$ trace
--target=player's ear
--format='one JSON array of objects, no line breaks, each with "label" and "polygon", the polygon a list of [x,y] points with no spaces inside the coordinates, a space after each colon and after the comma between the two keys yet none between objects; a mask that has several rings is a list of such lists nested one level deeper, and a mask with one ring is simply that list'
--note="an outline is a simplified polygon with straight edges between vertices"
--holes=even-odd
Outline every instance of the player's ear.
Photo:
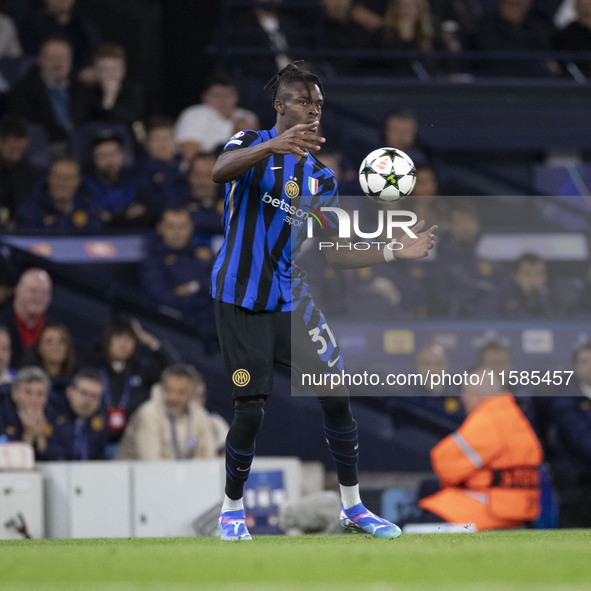
[{"label": "player's ear", "polygon": [[281,115],[284,115],[285,111],[285,107],[283,101],[279,100],[281,99],[276,99],[274,105],[275,110]]}]

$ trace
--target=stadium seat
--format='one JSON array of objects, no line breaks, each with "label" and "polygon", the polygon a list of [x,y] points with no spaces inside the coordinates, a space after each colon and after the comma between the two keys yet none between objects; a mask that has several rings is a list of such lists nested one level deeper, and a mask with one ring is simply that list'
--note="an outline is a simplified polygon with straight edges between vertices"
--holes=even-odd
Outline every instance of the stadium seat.
[{"label": "stadium seat", "polygon": [[583,312],[585,303],[584,299],[586,296],[586,285],[582,276],[561,276],[553,280],[550,285],[551,295],[556,311],[559,316],[566,316]]},{"label": "stadium seat", "polygon": [[47,131],[42,125],[36,124],[29,124],[29,144],[26,153],[26,157],[31,164],[41,171],[44,171],[48,169],[50,164],[50,158],[49,139]]},{"label": "stadium seat", "polygon": [[111,133],[119,136],[123,139],[124,163],[125,167],[133,167],[135,163],[134,141],[127,127],[120,124],[116,124],[97,122],[83,123],[75,129],[71,136],[70,143],[71,153],[83,167],[87,164],[90,156],[89,151],[90,144],[97,135]]},{"label": "stadium seat", "polygon": [[0,59],[0,75],[2,79],[4,79],[10,88],[27,72],[30,67],[36,63],[37,59],[35,56],[24,56],[20,57],[8,57]]}]

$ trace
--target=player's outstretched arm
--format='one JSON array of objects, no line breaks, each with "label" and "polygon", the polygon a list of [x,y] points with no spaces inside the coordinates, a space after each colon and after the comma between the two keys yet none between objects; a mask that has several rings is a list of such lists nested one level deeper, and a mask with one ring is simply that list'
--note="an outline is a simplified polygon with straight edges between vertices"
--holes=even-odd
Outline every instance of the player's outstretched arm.
[{"label": "player's outstretched arm", "polygon": [[[342,245],[350,240],[334,237],[330,239],[333,243],[334,247],[323,248],[327,262],[336,269],[349,269],[370,266],[386,262],[384,255],[384,248],[388,248],[384,242],[383,248],[374,248],[366,250],[359,250],[344,248],[337,248],[337,242]],[[420,232],[426,222],[422,220],[410,229],[415,234],[416,238],[406,235],[396,241],[393,245],[396,249],[390,251],[395,259],[413,259],[426,257],[435,244],[435,232],[439,227],[435,225],[424,231]]]},{"label": "player's outstretched arm", "polygon": [[320,150],[321,144],[325,142],[325,138],[315,135],[318,126],[317,122],[309,124],[298,124],[288,129],[276,137],[269,140],[253,146],[233,150],[222,153],[217,160],[213,168],[212,177],[215,183],[222,183],[235,180],[247,172],[258,162],[274,154],[293,154],[297,157],[306,156],[306,150],[316,151]]}]

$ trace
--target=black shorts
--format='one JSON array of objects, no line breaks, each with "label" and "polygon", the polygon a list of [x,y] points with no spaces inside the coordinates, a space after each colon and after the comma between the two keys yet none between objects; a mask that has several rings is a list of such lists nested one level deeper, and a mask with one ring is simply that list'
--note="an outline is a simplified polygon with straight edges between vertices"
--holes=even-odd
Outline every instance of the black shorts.
[{"label": "black shorts", "polygon": [[273,383],[273,373],[276,365],[295,371],[297,375],[302,373],[319,374],[341,372],[344,366],[343,356],[323,315],[310,298],[306,298],[303,305],[292,312],[282,312],[272,311],[254,312],[236,305],[215,300],[214,305],[218,336],[227,376],[231,384],[233,398],[255,396],[270,396]]}]

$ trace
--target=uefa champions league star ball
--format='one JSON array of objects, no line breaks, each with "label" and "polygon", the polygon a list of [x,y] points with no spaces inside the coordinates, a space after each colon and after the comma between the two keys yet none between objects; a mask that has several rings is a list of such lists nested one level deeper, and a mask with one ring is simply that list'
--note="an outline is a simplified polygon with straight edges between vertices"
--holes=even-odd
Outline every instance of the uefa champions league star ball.
[{"label": "uefa champions league star ball", "polygon": [[392,203],[402,200],[412,192],[416,181],[416,171],[414,163],[409,156],[400,150],[389,147],[383,147],[373,151],[366,156],[361,164],[359,171],[359,180],[362,190],[368,197],[376,202],[384,204]]}]

